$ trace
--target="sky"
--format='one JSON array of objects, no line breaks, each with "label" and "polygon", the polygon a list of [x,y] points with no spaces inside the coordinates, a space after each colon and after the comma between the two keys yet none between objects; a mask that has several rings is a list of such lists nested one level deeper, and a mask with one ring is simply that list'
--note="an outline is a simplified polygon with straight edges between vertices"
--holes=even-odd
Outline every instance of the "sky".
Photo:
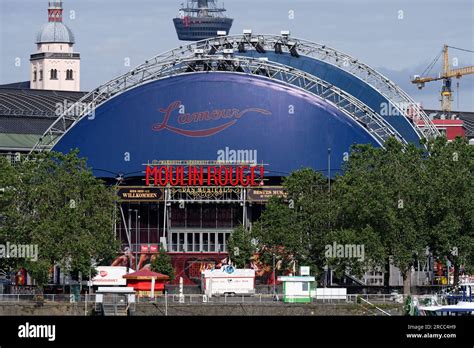
[{"label": "sky", "polygon": [[[421,74],[439,53],[445,43],[451,46],[474,50],[474,0],[228,0],[224,2],[228,16],[234,18],[231,34],[242,33],[243,29],[251,28],[254,33],[279,34],[281,30],[290,30],[292,36],[324,44],[355,57],[390,78],[427,109],[440,109],[439,95],[441,81],[430,83],[421,91],[409,82],[413,74]],[[81,90],[88,91],[131,69],[157,54],[182,45],[175,32],[172,20],[177,14],[182,0],[64,0],[64,23],[72,29],[76,39],[75,52],[81,52]],[[29,57],[36,49],[34,41],[38,30],[47,20],[47,0],[0,0],[0,84],[29,80]],[[474,111],[474,75],[469,75],[453,82],[454,95],[453,110]],[[450,50],[450,59],[456,58],[460,67],[474,65],[474,53]],[[441,71],[441,59],[431,72],[434,77]]]}]

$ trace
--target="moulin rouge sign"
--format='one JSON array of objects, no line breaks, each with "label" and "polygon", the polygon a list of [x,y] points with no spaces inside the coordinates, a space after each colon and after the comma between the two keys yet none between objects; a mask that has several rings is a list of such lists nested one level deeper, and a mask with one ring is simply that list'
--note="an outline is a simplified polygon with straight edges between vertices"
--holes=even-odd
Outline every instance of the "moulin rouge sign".
[{"label": "moulin rouge sign", "polygon": [[181,187],[188,186],[230,186],[253,187],[262,185],[264,177],[264,166],[238,165],[201,166],[189,165],[187,166],[183,165],[164,165],[160,166],[154,165],[146,165],[145,176],[146,186],[159,186],[163,187],[170,186],[177,186]]}]

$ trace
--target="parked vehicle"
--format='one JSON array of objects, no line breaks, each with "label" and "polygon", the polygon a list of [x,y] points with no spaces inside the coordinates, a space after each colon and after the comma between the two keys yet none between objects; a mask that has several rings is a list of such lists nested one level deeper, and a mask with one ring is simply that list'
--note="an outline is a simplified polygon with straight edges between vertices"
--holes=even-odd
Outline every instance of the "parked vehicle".
[{"label": "parked vehicle", "polygon": [[255,270],[251,269],[237,269],[232,266],[228,265],[218,269],[206,270],[201,273],[201,289],[207,297],[218,296],[227,294],[234,295],[255,295]]}]

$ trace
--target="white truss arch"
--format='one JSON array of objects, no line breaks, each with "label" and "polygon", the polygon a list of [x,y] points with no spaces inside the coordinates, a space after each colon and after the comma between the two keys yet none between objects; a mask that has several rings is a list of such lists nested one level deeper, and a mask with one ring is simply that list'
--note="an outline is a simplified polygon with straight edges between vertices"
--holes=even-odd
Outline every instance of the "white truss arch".
[{"label": "white truss arch", "polygon": [[[244,34],[236,35],[222,36],[195,42],[162,53],[154,57],[132,70],[138,73],[148,69],[158,62],[174,58],[193,55],[196,49],[203,50],[204,54],[221,54],[227,50],[232,49],[237,53],[240,49],[247,50],[253,50],[274,51],[278,45],[282,52],[290,53],[294,49],[296,53],[323,61],[337,67],[347,72],[368,84],[389,101],[399,114],[413,120],[413,128],[421,138],[434,138],[440,135],[439,131],[425,112],[405,91],[388,78],[366,64],[359,62],[356,58],[325,45],[302,39],[290,37],[289,35],[279,35],[263,34],[259,35]],[[422,126],[418,127],[418,120]]]},{"label": "white truss arch", "polygon": [[[233,73],[241,73],[259,75],[306,90],[332,103],[348,116],[365,126],[370,134],[382,145],[388,137],[394,137],[402,142],[406,142],[394,128],[372,109],[353,96],[317,77],[292,67],[262,59],[233,55],[233,48],[237,39],[244,40],[247,44],[255,46],[260,41],[260,36],[255,38],[244,35],[235,37],[227,36],[214,39],[214,41],[206,40],[172,50],[159,55],[130,71],[102,85],[86,95],[62,114],[46,131],[35,146],[32,151],[50,150],[61,138],[65,133],[90,112],[117,95],[148,82],[175,75],[203,71],[229,71]],[[287,39],[282,36],[274,38]]]}]

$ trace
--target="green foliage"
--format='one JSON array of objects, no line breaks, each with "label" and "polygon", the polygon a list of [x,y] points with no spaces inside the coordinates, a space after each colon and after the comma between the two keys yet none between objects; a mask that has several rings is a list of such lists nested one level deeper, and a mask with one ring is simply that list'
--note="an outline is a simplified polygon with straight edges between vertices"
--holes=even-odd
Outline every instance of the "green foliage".
[{"label": "green foliage", "polygon": [[166,252],[164,248],[161,246],[158,254],[152,259],[151,266],[151,270],[155,272],[170,276],[170,281],[174,281],[175,277],[174,269],[172,265],[171,258]]},{"label": "green foliage", "polygon": [[385,143],[385,148],[376,148],[366,145],[355,146],[348,161],[345,174],[339,178],[336,184],[338,199],[344,212],[340,217],[341,225],[348,228],[354,228],[358,231],[368,226],[375,232],[383,246],[385,255],[393,257],[393,263],[405,273],[411,268],[415,256],[424,253],[428,241],[427,237],[428,229],[426,223],[426,193],[425,188],[428,182],[423,150],[411,144],[404,146],[392,138]]},{"label": "green foliage", "polygon": [[334,206],[329,194],[327,180],[321,174],[309,169],[303,169],[291,174],[283,183],[287,193],[287,198],[272,198],[266,207],[259,222],[255,224],[252,233],[259,242],[259,248],[261,252],[261,259],[269,265],[274,253],[282,269],[289,269],[296,268],[293,264],[309,266],[316,272],[320,272],[325,264],[324,247],[324,242],[327,235],[331,230],[335,216]]},{"label": "green foliage", "polygon": [[233,232],[231,236],[227,242],[227,247],[230,258],[233,263],[236,267],[243,268],[247,267],[251,263],[251,258],[254,254],[256,250],[255,246],[252,243],[252,236],[248,231],[244,229],[242,225],[239,225]]},{"label": "green foliage", "polygon": [[[272,198],[258,222],[254,224],[251,235],[258,240],[262,260],[268,264],[274,252],[283,261],[294,260],[300,265],[308,265],[319,275],[326,265],[339,274],[346,272],[360,276],[370,267],[386,265],[388,260],[401,269],[405,283],[405,293],[409,293],[409,272],[415,261],[426,258],[426,248],[429,247],[434,256],[442,260],[449,259],[458,271],[461,264],[471,271],[474,266],[474,181],[474,147],[468,145],[467,141],[459,138],[449,143],[442,137],[426,144],[428,150],[411,144],[405,146],[394,139],[389,139],[381,149],[368,145],[358,145],[353,147],[343,175],[336,178],[329,193],[326,177],[310,169],[302,169],[291,174],[284,182],[287,198]],[[324,249],[334,243],[345,245],[364,245],[364,259],[329,257]]]},{"label": "green foliage", "polygon": [[462,263],[469,272],[474,271],[474,160],[474,146],[470,146],[465,139],[457,138],[453,141],[448,143],[445,138],[439,138],[427,144],[431,156],[427,162],[427,168],[430,174],[430,185],[425,188],[428,192],[426,203],[428,214],[428,222],[431,232],[429,242],[430,248],[434,255],[443,261],[447,258],[453,263],[456,271]]},{"label": "green foliage", "polygon": [[0,243],[38,245],[38,262],[22,259],[8,259],[8,266],[14,269],[25,267],[40,286],[46,285],[48,272],[51,266],[57,264],[74,275],[80,272],[88,275],[93,268],[93,260],[99,263],[105,258],[109,258],[117,253],[119,246],[113,232],[114,216],[115,192],[93,176],[92,172],[87,167],[84,159],[78,158],[76,150],[66,155],[54,152],[47,152],[35,154],[13,166],[2,160],[0,166],[2,171],[0,186],[8,187],[8,194],[3,196],[1,202],[3,221],[0,227]]}]

